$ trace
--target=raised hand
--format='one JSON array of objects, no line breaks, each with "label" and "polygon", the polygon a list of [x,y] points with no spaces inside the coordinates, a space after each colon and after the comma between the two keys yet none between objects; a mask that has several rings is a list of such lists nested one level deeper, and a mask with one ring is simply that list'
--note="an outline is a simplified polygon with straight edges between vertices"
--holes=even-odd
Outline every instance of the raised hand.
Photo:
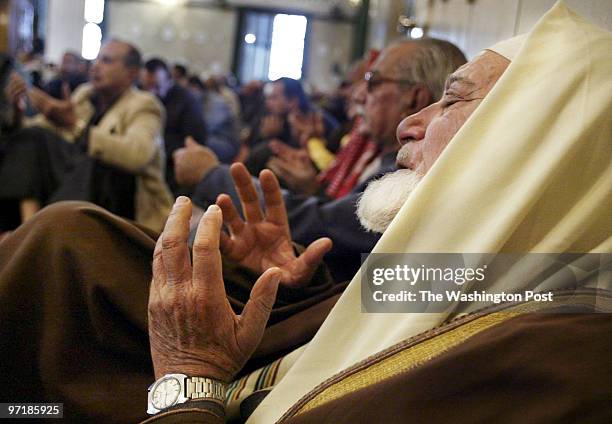
[{"label": "raised hand", "polygon": [[264,138],[268,138],[277,137],[281,135],[283,130],[283,120],[280,116],[276,115],[265,115],[262,120],[259,129],[260,135]]},{"label": "raised hand", "polygon": [[185,140],[185,146],[176,150],[173,154],[175,178],[179,185],[187,187],[194,186],[200,182],[209,171],[219,164],[219,160],[213,151],[207,147],[200,145],[189,135]]},{"label": "raised hand", "polygon": [[315,137],[319,138],[323,136],[324,132],[324,127],[323,116],[320,112],[316,111],[305,113],[297,111],[289,114],[288,119],[291,128],[292,134],[300,143],[304,147],[309,139]]},{"label": "raised hand", "polygon": [[57,125],[61,127],[72,128],[75,124],[77,120],[74,105],[69,99],[60,100],[52,97],[43,91],[37,88],[32,88],[28,90],[28,96],[33,107]]},{"label": "raised hand", "polygon": [[278,177],[282,178],[290,189],[297,193],[307,195],[313,195],[319,188],[319,184],[317,180],[317,171],[311,161],[307,151],[304,149],[295,149],[279,141],[271,141],[269,145],[272,152],[276,155],[269,160],[267,165]]},{"label": "raised hand", "polygon": [[259,274],[269,267],[277,267],[281,269],[281,283],[290,287],[298,287],[307,285],[326,252],[332,247],[330,238],[322,238],[312,242],[301,255],[297,256],[292,245],[287,215],[278,181],[271,171],[265,170],[260,173],[260,181],[265,203],[265,214],[261,209],[258,195],[250,175],[243,164],[235,163],[230,169],[241,203],[245,217],[243,221],[234,206],[230,197],[224,194],[218,197],[217,203],[222,209],[225,223],[229,230],[229,235],[221,234],[221,250],[227,258]]},{"label": "raised hand", "polygon": [[260,341],[276,296],[280,274],[277,268],[268,269],[256,282],[241,315],[235,315],[227,299],[222,276],[219,240],[223,218],[220,208],[212,204],[204,214],[199,224],[193,248],[193,266],[190,259],[187,243],[191,213],[191,203],[187,197],[179,197],[156,244],[153,261],[153,277],[150,289],[148,312],[148,323],[151,351],[156,379],[168,373],[181,373],[191,376],[208,377],[229,383],[251,355]]}]

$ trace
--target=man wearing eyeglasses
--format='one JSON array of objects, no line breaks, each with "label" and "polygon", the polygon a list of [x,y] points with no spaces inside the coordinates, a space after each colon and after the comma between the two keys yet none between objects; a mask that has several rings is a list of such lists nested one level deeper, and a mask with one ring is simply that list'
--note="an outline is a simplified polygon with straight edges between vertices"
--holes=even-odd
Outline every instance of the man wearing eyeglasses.
[{"label": "man wearing eyeglasses", "polygon": [[[29,323],[29,327],[44,328],[56,335],[58,327],[63,335],[39,355],[35,336],[20,338],[29,342],[27,350],[18,344],[3,345],[5,356],[16,353],[7,363],[22,365],[0,373],[0,381],[13,384],[12,396],[29,400],[32,385],[44,385],[49,396],[56,396],[69,406],[71,417],[107,422],[135,422],[142,417],[144,388],[150,383],[152,373],[149,346],[142,333],[147,327],[147,307],[155,233],[133,225],[98,208],[82,203],[60,203],[43,211],[3,242],[6,254],[0,256],[0,264],[4,265],[1,282],[3,305],[11,305],[13,288],[29,294],[23,307],[4,308],[3,323],[17,323],[5,329],[4,334],[27,331],[16,324],[21,321]],[[345,286],[335,282],[346,281],[359,265],[360,253],[370,251],[378,237],[362,229],[355,215],[355,204],[365,184],[339,200],[320,205],[317,198],[305,198],[284,193],[283,198],[271,172],[265,170],[260,179],[265,193],[266,213],[262,212],[250,177],[243,164],[233,164],[232,169],[240,197],[231,183],[229,193],[244,202],[245,223],[233,208],[230,198],[222,196],[219,202],[234,237],[225,239],[225,282],[229,296],[225,304],[243,310],[260,266],[275,265],[284,267],[266,273],[266,279],[279,277],[278,271],[282,271],[283,285],[278,292],[279,303],[270,322],[279,338],[273,338],[261,360],[310,339]],[[422,105],[414,95],[418,91],[410,83],[386,81],[373,84],[370,77],[371,88],[364,100],[369,113],[379,113],[373,123],[374,135],[393,159],[395,148],[381,131]],[[404,74],[413,81],[433,73],[431,66],[447,69],[455,66],[443,49],[438,57],[424,43],[422,53],[412,42],[390,47],[371,70],[380,72],[380,77],[397,80]],[[173,242],[167,232],[160,240],[157,257],[160,249],[171,250],[173,245],[185,244],[182,239]],[[162,409],[170,398],[152,389],[156,409]],[[325,262],[334,273],[335,281],[329,279],[324,269],[317,267],[326,252]],[[85,390],[64,390],[66,382],[77,381]],[[183,218],[185,209],[176,209],[169,219],[170,223]],[[291,239],[308,247],[298,256]],[[66,352],[70,353],[74,367],[65,367]],[[379,175],[396,167],[382,163]],[[211,387],[219,388],[218,395],[223,396],[223,387],[211,379]],[[74,380],[74,376],[86,369],[88,378]],[[435,97],[426,88],[421,88],[427,101]],[[411,64],[423,69],[410,73],[406,70]],[[52,301],[37,301],[37,293]],[[153,351],[157,359],[161,358],[157,344]],[[211,170],[204,183],[219,171]],[[44,313],[36,313],[38,305],[46,308]],[[440,85],[444,80],[447,71],[441,71]],[[42,344],[51,337],[45,330]],[[201,227],[195,238],[202,242]],[[51,317],[52,325],[39,321]],[[251,306],[259,300],[256,290]],[[35,370],[24,377],[22,370]],[[211,190],[226,189],[211,184]],[[23,240],[23,248],[12,244]],[[179,203],[186,205],[187,199],[181,197]],[[56,369],[57,357],[63,365]],[[30,290],[24,282],[35,284]],[[26,272],[41,272],[40,277]],[[19,319],[26,311],[27,320]],[[35,268],[30,258],[37,258]],[[203,253],[196,247],[195,256]],[[431,65],[422,67],[420,60]],[[9,317],[12,310],[20,313]],[[252,340],[257,334],[247,333]],[[22,254],[13,257],[13,250]],[[168,334],[163,330],[160,340]],[[109,403],[120,407],[108,408]]]},{"label": "man wearing eyeglasses", "polygon": [[[395,130],[403,118],[417,112],[432,103],[441,96],[446,77],[467,60],[458,48],[449,42],[433,39],[397,42],[384,49],[356,90],[357,101],[363,105],[365,110],[362,127],[356,130],[369,134],[377,146],[377,158],[369,163],[363,172],[367,177],[361,179],[349,194],[339,199],[323,203],[319,197],[298,195],[283,190],[293,240],[302,245],[308,245],[320,237],[329,237],[333,242],[333,246],[326,256],[326,262],[335,280],[342,281],[351,278],[360,265],[360,254],[371,250],[381,235],[365,231],[356,217],[356,203],[369,182],[389,172],[396,170],[395,159],[400,146],[395,137]],[[195,146],[189,150],[189,169],[179,169],[182,165],[180,161],[175,163],[177,179],[184,178],[187,173],[196,177],[185,182],[197,185],[191,198],[196,205],[205,208],[215,203],[219,195],[226,193],[230,195],[235,205],[239,207],[240,199],[234,185],[228,166],[219,164],[209,150],[202,146]]]}]

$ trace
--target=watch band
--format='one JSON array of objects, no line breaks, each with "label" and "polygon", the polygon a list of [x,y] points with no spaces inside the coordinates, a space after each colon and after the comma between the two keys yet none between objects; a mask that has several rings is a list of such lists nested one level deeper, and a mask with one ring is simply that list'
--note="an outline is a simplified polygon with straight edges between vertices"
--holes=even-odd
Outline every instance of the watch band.
[{"label": "watch band", "polygon": [[225,403],[226,393],[226,385],[216,380],[204,377],[190,377],[185,380],[186,389],[185,396],[190,400],[203,399],[216,400],[222,403]]}]

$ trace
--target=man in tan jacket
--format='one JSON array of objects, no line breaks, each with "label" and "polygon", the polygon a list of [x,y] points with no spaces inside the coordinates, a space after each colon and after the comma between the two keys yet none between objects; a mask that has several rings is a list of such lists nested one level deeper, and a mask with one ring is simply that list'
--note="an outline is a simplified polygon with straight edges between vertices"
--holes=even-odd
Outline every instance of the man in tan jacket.
[{"label": "man in tan jacket", "polygon": [[26,219],[41,206],[59,200],[87,200],[98,204],[115,213],[155,230],[161,229],[173,201],[163,177],[163,150],[161,139],[164,117],[163,108],[154,96],[132,87],[138,77],[141,64],[141,56],[137,49],[124,42],[112,40],[103,46],[91,72],[91,83],[80,86],[69,99],[57,100],[34,88],[28,88],[20,77],[13,73],[6,93],[18,110],[25,98],[40,113],[33,118],[24,120],[23,128],[12,137],[0,166],[0,197],[20,200],[22,218]]}]

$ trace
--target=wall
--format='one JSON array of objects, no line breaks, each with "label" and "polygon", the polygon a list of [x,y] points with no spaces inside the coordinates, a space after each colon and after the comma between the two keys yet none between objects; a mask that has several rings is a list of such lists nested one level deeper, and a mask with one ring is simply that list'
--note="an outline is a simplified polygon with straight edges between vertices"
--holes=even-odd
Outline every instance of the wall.
[{"label": "wall", "polygon": [[139,47],[145,56],[159,55],[171,62],[178,61],[187,63],[193,68],[204,72],[223,73],[230,71],[237,20],[235,12],[228,10],[185,6],[171,7],[153,3],[125,2],[107,1],[108,10],[107,21],[107,34],[132,42]]},{"label": "wall", "polygon": [[77,52],[81,52],[82,45],[82,32],[84,24],[84,6],[85,0],[49,0],[48,4],[47,15],[45,54],[46,61],[58,63],[66,50],[73,50]]},{"label": "wall", "polygon": [[[472,57],[481,50],[499,41],[528,31],[547,10],[554,4],[556,0],[476,0],[470,4],[467,0],[436,0],[432,2],[428,0],[415,0],[415,13],[418,21],[422,23],[428,21],[430,25],[430,36],[444,38],[457,44],[466,54],[468,58]],[[610,30],[612,26],[612,3],[608,0],[566,0],[567,5],[579,14],[591,21]],[[432,8],[428,9],[428,3],[434,4]]]},{"label": "wall", "polygon": [[[231,68],[238,13],[236,10],[223,10],[218,8],[181,6],[169,7],[154,3],[126,1],[107,1],[108,12],[106,20],[108,34],[132,42],[140,48],[145,56],[158,55],[172,62],[177,61],[185,62],[193,69],[206,74],[230,72]],[[320,90],[332,90],[340,80],[334,73],[334,66],[344,70],[349,66],[352,37],[352,24],[312,18],[311,23],[309,49],[307,53],[306,72],[308,82]]]},{"label": "wall", "polygon": [[306,68],[307,81],[315,88],[322,91],[329,91],[334,89],[339,83],[344,75],[338,75],[334,72],[334,68],[338,68],[344,72],[350,63],[351,51],[351,45],[353,34],[353,25],[346,23],[340,23],[313,19],[311,23],[310,40]]},{"label": "wall", "polygon": [[403,0],[371,0],[368,14],[369,22],[368,35],[366,45],[368,49],[382,49],[392,41],[400,36],[396,29],[398,24],[398,16],[405,13],[405,6]]}]

